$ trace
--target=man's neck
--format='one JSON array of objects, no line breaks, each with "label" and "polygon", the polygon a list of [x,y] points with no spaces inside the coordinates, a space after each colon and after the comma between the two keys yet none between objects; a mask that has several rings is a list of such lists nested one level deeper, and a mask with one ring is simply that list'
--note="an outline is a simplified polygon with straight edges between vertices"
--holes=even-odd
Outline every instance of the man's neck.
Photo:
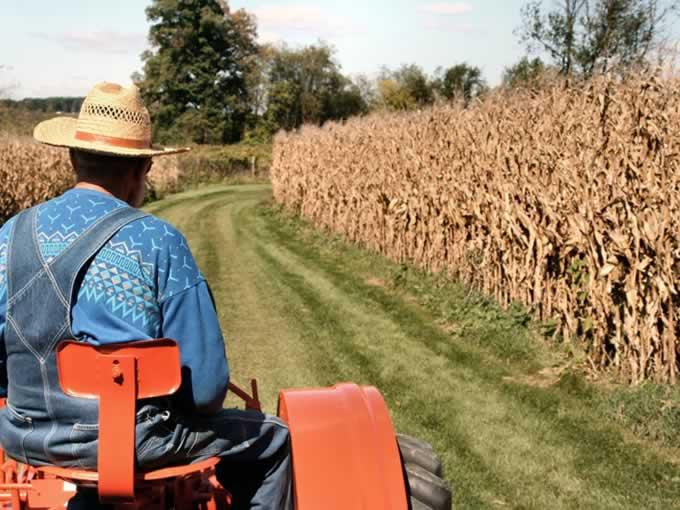
[{"label": "man's neck", "polygon": [[103,193],[112,196],[121,200],[126,201],[126,197],[120,196],[123,194],[119,192],[117,194],[116,191],[108,189],[100,185],[94,183],[81,181],[77,183],[74,187],[76,189],[84,189],[91,190]]}]

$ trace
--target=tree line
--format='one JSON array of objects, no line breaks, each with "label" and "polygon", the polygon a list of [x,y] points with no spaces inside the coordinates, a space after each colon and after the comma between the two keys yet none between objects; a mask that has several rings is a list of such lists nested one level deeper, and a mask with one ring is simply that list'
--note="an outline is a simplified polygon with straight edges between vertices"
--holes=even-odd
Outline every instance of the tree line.
[{"label": "tree line", "polygon": [[[330,120],[340,120],[378,110],[414,110],[444,101],[462,101],[467,104],[487,93],[490,89],[480,67],[464,62],[436,69],[431,76],[416,64],[406,64],[396,69],[382,68],[374,79],[364,75],[348,76],[343,72],[332,47],[323,42],[298,48],[283,45],[257,44],[257,19],[244,9],[232,10],[226,0],[153,0],[146,12],[150,24],[149,37],[150,49],[143,54],[143,70],[132,77],[143,95],[154,120],[154,137],[162,142],[187,142],[217,144],[244,141],[267,141],[280,129],[293,130],[307,123],[320,125]],[[526,49],[526,56],[506,68],[502,77],[502,88],[532,85],[547,74],[566,76],[572,79],[586,79],[597,73],[618,72],[649,64],[662,56],[661,50],[668,38],[668,24],[678,13],[680,0],[528,0],[521,8],[521,24],[514,32]],[[18,104],[29,109],[47,112],[77,112],[83,98],[22,99]]]},{"label": "tree line", "polygon": [[[155,135],[162,140],[188,139],[197,143],[222,143],[267,139],[280,129],[292,130],[306,123],[321,124],[329,120],[338,120],[380,109],[409,110],[425,107],[439,101],[459,100],[467,103],[485,94],[489,88],[480,68],[465,62],[437,69],[431,77],[417,64],[404,65],[397,69],[382,68],[376,80],[363,75],[350,77],[344,74],[330,46],[322,42],[301,48],[257,44],[257,20],[245,10],[231,10],[226,0],[154,0],[146,12],[151,25],[149,35],[151,49],[143,55],[144,70],[135,76],[155,120]],[[502,87],[516,87],[532,83],[547,72],[577,78],[587,78],[596,73],[646,64],[663,43],[666,35],[664,24],[677,13],[679,0],[556,0],[546,5],[539,0],[528,0],[522,8],[522,24],[515,33],[527,49],[527,56],[504,70]]]},{"label": "tree line", "polygon": [[8,108],[17,108],[34,112],[51,113],[58,113],[77,114],[80,110],[85,97],[48,97],[46,98],[25,98],[20,100],[0,99],[0,106]]},{"label": "tree line", "polygon": [[363,75],[350,77],[344,74],[331,46],[323,42],[294,49],[285,45],[257,44],[257,20],[245,10],[232,10],[225,0],[154,0],[146,11],[150,23],[149,40],[152,48],[143,54],[144,69],[133,77],[140,88],[155,121],[154,136],[161,141],[189,140],[196,143],[229,143],[244,140],[267,140],[280,129],[295,129],[306,123],[321,124],[330,120],[340,120],[379,109],[408,110],[428,106],[439,100],[471,100],[489,90],[479,68],[465,63],[439,69],[430,77],[419,65],[411,64],[395,69],[382,68],[376,80]]}]

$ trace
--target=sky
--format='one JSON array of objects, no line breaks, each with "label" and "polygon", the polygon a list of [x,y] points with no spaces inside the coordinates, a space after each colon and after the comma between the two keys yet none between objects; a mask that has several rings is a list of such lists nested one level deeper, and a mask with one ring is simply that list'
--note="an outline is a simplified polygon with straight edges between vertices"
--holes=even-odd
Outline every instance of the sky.
[{"label": "sky", "polygon": [[[257,16],[260,42],[285,42],[294,47],[325,40],[337,49],[336,58],[345,73],[375,75],[383,65],[394,69],[402,64],[416,63],[430,73],[440,66],[447,67],[464,61],[481,67],[491,85],[499,82],[503,68],[519,59],[524,52],[512,32],[520,23],[519,13],[523,0],[478,0],[456,1],[381,0],[344,1],[318,0],[230,0],[231,9],[243,8]],[[86,0],[38,0],[26,1],[0,0],[0,88],[10,88],[10,97],[84,96],[92,85],[100,81],[129,83],[131,74],[142,69],[140,55],[147,47],[148,24],[144,10],[151,0],[117,0],[113,2]]]},{"label": "sky", "polygon": [[[453,1],[403,0],[230,0],[231,9],[243,8],[257,16],[260,42],[283,42],[296,47],[324,40],[336,48],[336,58],[345,73],[352,75],[359,73],[375,76],[382,66],[396,68],[403,64],[415,63],[431,74],[438,66],[447,67],[463,62],[479,66],[492,86],[499,83],[503,69],[522,57],[524,50],[513,31],[520,25],[520,9],[525,0],[475,0]],[[151,0],[117,0],[110,2],[95,0],[36,0],[28,1],[0,0],[0,90],[9,88],[11,97],[84,96],[92,85],[102,80],[128,84],[132,73],[142,69],[141,54],[147,47],[148,24],[144,10]]]}]

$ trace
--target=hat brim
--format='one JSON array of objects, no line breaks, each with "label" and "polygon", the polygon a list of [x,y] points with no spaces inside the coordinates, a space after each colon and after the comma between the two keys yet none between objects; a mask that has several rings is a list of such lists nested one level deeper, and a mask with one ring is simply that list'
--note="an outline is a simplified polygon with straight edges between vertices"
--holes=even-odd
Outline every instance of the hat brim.
[{"label": "hat brim", "polygon": [[111,145],[98,141],[85,141],[75,138],[77,119],[68,117],[57,117],[40,123],[34,129],[33,136],[38,142],[58,147],[73,148],[91,152],[128,157],[152,157],[176,154],[189,151],[188,147],[183,148],[161,147],[153,145],[152,147],[143,149],[122,147]]}]

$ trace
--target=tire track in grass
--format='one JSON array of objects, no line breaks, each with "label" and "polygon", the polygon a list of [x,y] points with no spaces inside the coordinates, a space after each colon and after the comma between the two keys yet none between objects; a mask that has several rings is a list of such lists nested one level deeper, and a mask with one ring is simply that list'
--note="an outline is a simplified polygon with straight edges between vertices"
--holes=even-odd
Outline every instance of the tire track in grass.
[{"label": "tire track in grass", "polygon": [[[338,326],[343,320],[332,314],[333,306],[325,308],[319,305],[319,300],[307,299],[296,306],[314,310],[313,318],[317,320],[301,327],[311,332],[316,331],[320,333],[306,335],[312,336],[314,348],[323,350],[320,366],[324,368],[320,376],[322,385],[336,382],[338,377],[377,384],[384,392],[389,401],[391,397],[385,389],[390,386],[395,387],[400,379],[387,380],[379,375],[374,369],[368,375],[364,374],[372,364],[370,356],[363,354],[364,349],[357,349],[356,345],[345,343],[349,347],[338,352],[338,339],[356,338],[356,333]],[[311,290],[309,279],[288,271],[267,253],[272,243],[260,243],[260,256],[272,265],[277,264],[277,268],[269,273],[272,278],[279,278],[285,274],[289,287],[294,289],[293,294],[300,296],[308,295]],[[443,408],[437,404],[448,404],[434,400],[430,408],[424,407],[419,414],[423,419],[423,423],[441,427],[441,417],[432,412],[432,408]],[[460,435],[456,440],[442,446],[441,451],[461,450],[465,443]],[[484,473],[485,477],[491,476],[488,464],[479,462],[479,472]],[[402,386],[392,393],[408,397],[410,388]],[[358,321],[348,313],[344,314],[344,323],[353,324]],[[341,362],[332,367],[328,367],[328,360],[333,357],[339,358]],[[470,492],[467,503],[479,503],[475,496],[475,492]],[[333,289],[322,289],[324,297],[334,293]],[[365,370],[353,371],[347,368],[359,366]],[[332,357],[333,350],[326,347],[335,344],[335,355]],[[500,483],[497,478],[491,485],[497,487]],[[249,232],[256,231],[249,225]],[[413,399],[421,403],[423,399]],[[471,458],[471,451],[466,455]],[[328,331],[332,332],[329,339]],[[381,385],[381,381],[388,381]],[[366,327],[362,323],[361,328]]]},{"label": "tire track in grass", "polygon": [[[413,388],[408,388],[404,381],[384,379],[375,363],[352,343],[353,333],[343,327],[341,318],[328,307],[321,295],[302,277],[289,271],[261,247],[259,255],[268,265],[268,272],[271,277],[277,279],[287,291],[288,297],[295,296],[295,301],[290,301],[291,308],[298,306],[313,310],[313,314],[295,314],[300,330],[308,332],[303,335],[306,342],[316,350],[316,379],[320,385],[331,385],[343,380],[376,385],[382,390],[389,381],[392,393],[406,396]],[[503,483],[490,472],[487,465],[466,446],[465,438],[451,433],[437,451],[454,451],[467,457],[474,465],[474,471],[496,489]],[[429,425],[441,426],[440,417],[427,405],[413,410],[420,419],[412,420],[428,429]],[[466,505],[472,508],[483,508],[487,507],[480,495],[473,491],[465,494]],[[466,489],[457,484],[456,491],[460,492]],[[382,391],[387,401],[392,400],[387,393]],[[442,404],[434,400],[427,400],[429,404]],[[448,448],[443,450],[441,446]]]},{"label": "tire track in grass", "polygon": [[[449,415],[442,410],[452,410],[455,405],[450,396],[451,384],[444,385],[444,395],[436,395],[427,376],[424,381],[407,374],[408,367],[402,365],[403,371],[385,371],[384,363],[380,364],[377,360],[388,360],[392,355],[391,351],[381,353],[374,348],[368,356],[366,345],[357,345],[361,330],[367,330],[370,322],[385,330],[390,330],[390,336],[395,337],[399,335],[398,326],[377,316],[374,311],[363,317],[346,304],[337,303],[346,296],[335,299],[331,297],[339,293],[330,282],[318,289],[315,281],[322,277],[309,274],[300,277],[300,264],[293,260],[287,266],[270,253],[279,250],[269,243],[263,245],[261,256],[273,266],[272,277],[283,276],[288,280],[288,284],[307,306],[315,309],[309,328],[320,329],[329,332],[336,347],[336,355],[342,362],[336,373],[359,382],[375,384],[382,390],[392,409],[402,423],[410,427],[417,426],[421,435],[424,430],[441,452],[447,452],[449,473],[458,466],[454,466],[450,459],[466,458],[466,476],[471,471],[475,473],[473,488],[461,484],[461,477],[454,478],[461,498],[468,505],[478,507],[482,503],[478,496],[486,492],[485,486],[505,494],[512,493],[512,485],[507,485],[497,473],[497,467],[488,461],[488,455],[481,455],[470,445],[470,441],[457,431],[462,428],[449,426],[456,420],[456,413]],[[410,353],[415,359],[428,360],[434,358],[432,353],[419,347],[417,343],[411,346]],[[500,500],[495,493],[487,494],[487,503]],[[498,402],[487,402],[486,409],[499,408]],[[521,501],[527,495],[518,493],[515,499]],[[400,337],[402,344],[409,343],[409,338]],[[402,402],[401,410],[396,408],[400,398]],[[471,407],[459,401],[459,407]],[[441,373],[440,380],[446,379],[446,374]],[[440,363],[437,369],[447,368]],[[359,367],[355,371],[347,367]],[[527,501],[527,507],[534,507]]]},{"label": "tire track in grass", "polygon": [[226,291],[222,305],[226,333],[233,331],[231,358],[237,377],[244,383],[251,377],[259,379],[262,389],[263,403],[270,412],[275,412],[279,389],[286,387],[296,387],[308,385],[311,378],[309,354],[299,340],[299,332],[291,326],[291,320],[281,312],[272,287],[273,281],[265,277],[256,248],[242,232],[243,216],[262,200],[261,195],[229,207],[216,223],[215,228],[227,253],[225,268],[217,277]]},{"label": "tire track in grass", "polygon": [[283,228],[278,219],[263,213],[257,203],[270,195],[266,187],[215,188],[180,196],[158,205],[163,216],[176,220],[185,231],[200,263],[214,289],[236,378],[255,373],[264,383],[267,403],[273,402],[276,387],[324,385],[343,379],[375,384],[383,391],[398,428],[430,439],[446,461],[448,476],[457,491],[453,499],[459,508],[680,508],[677,491],[661,480],[672,467],[641,447],[625,443],[620,433],[585,410],[582,402],[565,391],[532,387],[503,380],[508,375],[515,375],[508,364],[434,326],[430,316],[422,309],[390,291],[366,283],[363,275],[354,274],[351,260],[342,253],[323,254]]},{"label": "tire track in grass", "polygon": [[[503,371],[489,370],[480,365],[474,367],[476,378],[475,385],[486,388],[487,397],[494,393],[494,400],[481,408],[505,407],[504,419],[513,418],[511,407],[518,406],[521,410],[503,429],[525,433],[525,442],[514,455],[520,474],[527,456],[539,457],[539,462],[534,462],[534,470],[523,474],[544,477],[537,489],[541,492],[550,487],[559,500],[538,502],[537,509],[548,503],[552,506],[560,502],[568,507],[578,508],[585,504],[598,508],[638,508],[642,506],[664,508],[674,499],[669,489],[663,494],[645,494],[640,481],[650,486],[672,467],[636,446],[626,445],[621,435],[598,425],[595,416],[571,417],[567,412],[560,416],[560,411],[569,410],[570,399],[563,394],[558,397],[567,401],[564,407],[556,395],[547,394],[541,389],[502,382]],[[389,301],[383,310],[392,314],[394,320],[412,331],[414,337],[433,345],[432,339],[437,338],[435,353],[442,354],[441,345],[448,345],[449,350],[454,348],[449,337],[444,336],[442,331],[425,324],[383,291],[359,281],[338,269],[340,264],[333,263],[321,270],[324,278],[335,272],[335,283],[349,293],[365,294],[382,295],[378,301]],[[314,275],[306,270],[320,261],[314,261],[314,256],[304,250],[298,241],[286,246],[292,251],[305,252],[296,260],[290,260],[288,266],[301,274],[307,272],[305,280],[308,285],[314,284]],[[346,321],[356,325],[362,322],[358,317],[346,318],[352,314],[351,305],[341,310]],[[505,453],[501,447],[497,453],[507,454],[507,445],[518,443],[512,438],[501,435],[498,439],[505,442]],[[642,481],[635,469],[626,473],[625,466],[636,465],[644,466]],[[606,461],[611,461],[612,454],[621,470],[614,476],[612,468]],[[280,240],[265,245],[278,252],[284,241]],[[595,464],[602,480],[596,480],[591,471]],[[337,293],[327,286],[323,289],[324,297]],[[594,481],[600,481],[596,491],[587,491]],[[505,466],[505,476],[513,469],[512,462]],[[477,415],[482,414],[472,407],[467,410]],[[547,410],[556,412],[555,416],[545,416]],[[457,355],[452,361],[458,365],[461,360]],[[467,424],[467,430],[474,431],[474,424]],[[632,488],[636,485],[643,490],[637,493]],[[538,423],[538,428],[531,423],[532,419]],[[427,331],[427,336],[423,339],[422,331]],[[606,452],[596,448],[606,446]],[[466,404],[458,400],[458,405]],[[459,379],[458,384],[465,384]]]},{"label": "tire track in grass", "polygon": [[[484,480],[482,484],[467,492],[463,497],[466,507],[473,506],[477,508],[482,504],[479,495],[485,492],[484,486],[489,486],[506,494],[513,493],[513,487],[502,481],[487,460],[475,452],[467,438],[462,435],[454,428],[449,427],[442,431],[446,421],[442,419],[442,409],[451,408],[451,401],[445,397],[441,398],[428,396],[421,398],[422,393],[426,395],[429,387],[415,387],[411,384],[419,381],[406,381],[406,377],[396,377],[382,372],[373,361],[379,356],[367,356],[350,340],[356,338],[356,333],[342,326],[343,323],[357,324],[354,316],[347,320],[347,312],[340,307],[334,306],[326,302],[328,294],[317,291],[311,286],[309,280],[290,272],[274,258],[262,253],[263,258],[268,259],[275,269],[271,274],[283,276],[297,295],[305,297],[302,302],[318,311],[312,316],[321,322],[308,324],[310,329],[322,329],[331,332],[336,344],[336,354],[343,362],[335,373],[342,377],[373,384],[381,388],[387,400],[391,401],[393,414],[401,414],[394,406],[401,397],[403,414],[409,416],[403,422],[412,428],[415,424],[421,431],[424,429],[434,436],[434,443],[439,446],[439,451],[453,453],[453,458],[457,460],[464,458],[466,462],[466,468],[471,469],[477,476],[474,481]],[[460,484],[464,478],[454,477],[458,491],[463,493],[466,486]],[[500,501],[494,494],[488,494],[487,501]],[[515,503],[521,502],[525,495],[518,493],[515,497]],[[359,367],[358,370],[347,370],[348,366]],[[542,507],[527,504],[528,507]],[[424,353],[428,358],[432,353]],[[419,394],[413,396],[414,390]],[[444,436],[443,444],[440,436]]]},{"label": "tire track in grass", "polygon": [[[248,388],[249,378],[257,378],[260,384],[260,393],[265,409],[275,412],[278,392],[283,387],[296,387],[309,385],[308,367],[312,365],[308,360],[308,355],[296,339],[298,333],[290,331],[286,315],[275,311],[278,305],[273,300],[272,283],[261,277],[260,262],[247,239],[242,238],[239,227],[241,211],[251,208],[268,194],[268,189],[260,187],[241,191],[236,199],[228,194],[210,193],[205,203],[185,200],[178,203],[176,208],[164,210],[163,215],[177,224],[184,231],[201,267],[213,290],[225,339],[233,382]],[[241,405],[237,399],[230,397],[227,405]],[[187,205],[191,208],[190,214],[185,210]]]},{"label": "tire track in grass", "polygon": [[151,203],[144,207],[146,211],[163,218],[177,226],[179,223],[173,220],[171,210],[179,208],[186,209],[192,204],[202,202],[203,204],[210,199],[220,199],[235,192],[230,189],[218,188],[211,191],[209,187],[207,190],[198,190],[175,195],[169,198]]}]

